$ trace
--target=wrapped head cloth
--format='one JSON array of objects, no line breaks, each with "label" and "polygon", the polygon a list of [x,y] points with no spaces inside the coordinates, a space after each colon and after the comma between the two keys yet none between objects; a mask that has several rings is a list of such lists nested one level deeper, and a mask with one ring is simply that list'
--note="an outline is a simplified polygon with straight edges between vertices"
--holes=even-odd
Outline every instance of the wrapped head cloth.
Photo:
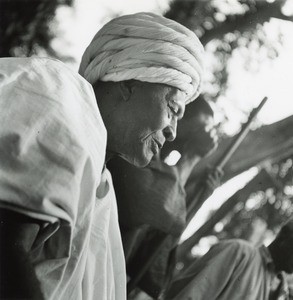
[{"label": "wrapped head cloth", "polygon": [[192,101],[199,95],[201,86],[203,67],[203,48],[197,36],[190,30],[176,22],[158,15],[150,13],[139,13],[131,15],[127,15],[113,19],[101,28],[95,36],[83,55],[79,71],[82,76],[92,84],[99,80],[102,81],[120,81],[133,79],[153,83],[160,83],[175,87],[186,93],[186,104]]}]

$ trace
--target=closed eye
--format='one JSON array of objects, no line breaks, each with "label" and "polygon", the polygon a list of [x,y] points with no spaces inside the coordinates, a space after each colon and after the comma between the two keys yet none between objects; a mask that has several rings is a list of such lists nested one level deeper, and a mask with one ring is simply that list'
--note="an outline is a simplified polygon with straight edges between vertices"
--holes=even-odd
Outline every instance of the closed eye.
[{"label": "closed eye", "polygon": [[168,104],[168,106],[172,113],[176,116],[178,115],[179,111],[179,107],[175,105],[171,104]]},{"label": "closed eye", "polygon": [[179,110],[177,110],[171,106],[169,106],[169,108],[171,111],[173,115],[177,115],[178,111]]},{"label": "closed eye", "polygon": [[182,118],[184,114],[184,109],[181,108],[178,104],[174,103],[172,103],[172,102],[168,104],[168,108],[169,108],[173,116],[177,117],[178,120],[182,119]]}]

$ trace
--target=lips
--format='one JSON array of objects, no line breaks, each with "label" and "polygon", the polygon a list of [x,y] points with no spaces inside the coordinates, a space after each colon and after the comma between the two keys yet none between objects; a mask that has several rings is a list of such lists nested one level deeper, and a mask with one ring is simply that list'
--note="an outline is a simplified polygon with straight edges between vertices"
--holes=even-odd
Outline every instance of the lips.
[{"label": "lips", "polygon": [[157,140],[152,138],[151,141],[151,149],[155,156],[157,154],[162,147],[162,144]]},{"label": "lips", "polygon": [[159,150],[159,146],[158,145],[154,139],[151,139],[151,150],[155,156],[157,154]]},{"label": "lips", "polygon": [[163,143],[160,143],[158,140],[154,139],[154,140],[158,146],[159,150],[160,149],[163,147]]}]

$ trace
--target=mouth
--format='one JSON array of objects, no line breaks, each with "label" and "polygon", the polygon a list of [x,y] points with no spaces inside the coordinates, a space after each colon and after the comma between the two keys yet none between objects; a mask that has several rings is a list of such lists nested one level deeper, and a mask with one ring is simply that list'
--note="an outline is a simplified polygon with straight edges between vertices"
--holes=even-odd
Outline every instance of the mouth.
[{"label": "mouth", "polygon": [[160,143],[157,139],[153,139],[157,145],[160,151],[161,148],[162,150],[163,144],[164,143]]},{"label": "mouth", "polygon": [[151,140],[151,149],[155,156],[158,152],[159,152],[163,145],[162,143],[161,143],[157,140],[153,138]]}]

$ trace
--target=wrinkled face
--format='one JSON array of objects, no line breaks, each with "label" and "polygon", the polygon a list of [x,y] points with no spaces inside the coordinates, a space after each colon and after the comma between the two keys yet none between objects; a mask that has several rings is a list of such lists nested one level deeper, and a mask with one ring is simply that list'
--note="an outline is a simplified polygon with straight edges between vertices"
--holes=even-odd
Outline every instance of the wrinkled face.
[{"label": "wrinkled face", "polygon": [[122,140],[120,144],[119,155],[131,163],[137,166],[142,167],[147,165],[155,154],[161,149],[165,142],[174,140],[176,136],[177,122],[184,115],[186,95],[183,92],[175,88],[161,84],[157,84],[141,82],[137,82],[132,89],[129,99],[125,102],[123,112],[126,117],[123,127]]}]

